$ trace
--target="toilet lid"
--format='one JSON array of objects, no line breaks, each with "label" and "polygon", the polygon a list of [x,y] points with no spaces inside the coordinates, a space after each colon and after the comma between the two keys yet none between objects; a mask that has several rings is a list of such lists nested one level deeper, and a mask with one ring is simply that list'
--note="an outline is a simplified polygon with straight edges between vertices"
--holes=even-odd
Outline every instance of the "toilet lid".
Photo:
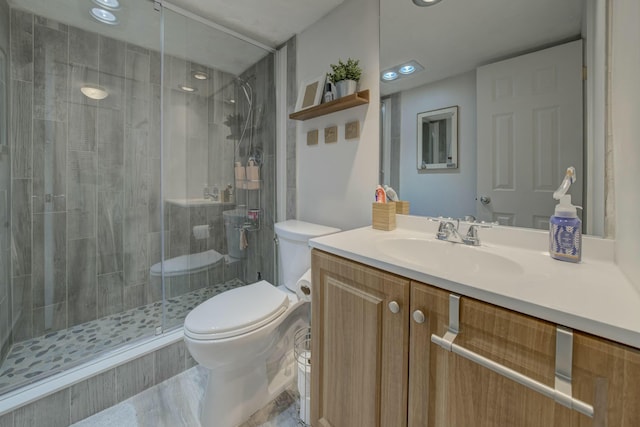
[{"label": "toilet lid", "polygon": [[247,333],[269,323],[283,313],[289,305],[289,299],[287,295],[266,281],[261,281],[250,285],[244,286],[220,293],[201,304],[189,313],[185,320],[184,327],[185,335],[195,339],[208,340],[227,338]]}]

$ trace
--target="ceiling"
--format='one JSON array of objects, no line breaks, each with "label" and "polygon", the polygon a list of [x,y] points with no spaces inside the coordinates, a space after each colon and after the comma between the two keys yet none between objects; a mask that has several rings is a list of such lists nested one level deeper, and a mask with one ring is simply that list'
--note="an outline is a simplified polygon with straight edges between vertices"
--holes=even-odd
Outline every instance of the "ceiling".
[{"label": "ceiling", "polygon": [[200,0],[171,0],[174,4],[250,37],[272,47],[276,47],[284,43],[292,36],[301,32],[343,2],[342,0]]},{"label": "ceiling", "polygon": [[472,70],[480,66],[565,40],[576,38],[580,35],[583,19],[584,0],[446,0],[429,7],[418,7],[410,0],[381,0],[380,71],[413,59],[424,66],[425,70],[412,76],[381,84],[381,96],[419,86]]},{"label": "ceiling", "polygon": [[[173,4],[214,22],[236,31],[270,47],[276,47],[318,20],[344,0],[229,0],[176,0]],[[160,50],[160,14],[154,11],[153,4],[150,0],[120,0],[121,8],[117,13],[120,23],[116,27],[99,23],[89,16],[89,11],[93,4],[91,0],[8,0],[11,6],[73,26],[155,50]],[[266,55],[266,50],[204,25],[185,18],[175,12],[167,11],[165,15],[165,51],[169,54],[187,59],[223,71],[238,75]]]}]

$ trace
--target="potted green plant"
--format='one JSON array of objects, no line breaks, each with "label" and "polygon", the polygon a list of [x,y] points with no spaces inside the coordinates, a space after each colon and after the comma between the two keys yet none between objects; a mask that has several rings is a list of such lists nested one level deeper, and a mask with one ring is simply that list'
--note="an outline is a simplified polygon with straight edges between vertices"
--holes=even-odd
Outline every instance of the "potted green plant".
[{"label": "potted green plant", "polygon": [[338,98],[355,93],[357,89],[357,84],[360,79],[362,73],[362,69],[359,65],[359,60],[354,60],[350,58],[345,62],[339,59],[338,64],[331,64],[332,72],[329,74],[331,82],[335,84],[337,91],[337,96]]}]

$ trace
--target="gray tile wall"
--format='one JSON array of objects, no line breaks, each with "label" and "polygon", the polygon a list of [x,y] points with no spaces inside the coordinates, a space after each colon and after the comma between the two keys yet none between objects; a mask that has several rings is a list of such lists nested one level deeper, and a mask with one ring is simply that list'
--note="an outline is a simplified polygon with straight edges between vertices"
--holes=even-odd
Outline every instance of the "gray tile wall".
[{"label": "gray tile wall", "polygon": [[111,369],[30,404],[17,409],[10,413],[0,416],[0,427],[64,427],[88,417],[120,402],[192,367],[196,364],[189,354],[182,340],[156,351]]},{"label": "gray tile wall", "polygon": [[[11,158],[8,143],[8,134],[7,129],[9,117],[0,117],[0,362],[4,359],[12,342],[11,326],[13,322],[13,315],[11,309],[11,302],[10,269],[11,263],[10,240],[10,215],[9,206],[11,194]],[[6,0],[0,0],[0,54],[2,58],[0,62],[0,108],[5,112],[9,101],[9,55],[10,49],[9,30],[10,26],[9,15],[9,7]],[[3,422],[0,417],[0,427]]]},{"label": "gray tile wall", "polygon": [[[296,122],[292,120],[287,120],[286,143],[287,152],[286,165],[287,194],[286,195],[286,219],[297,219],[297,165],[296,161],[297,157],[296,148]],[[297,79],[296,68],[297,46],[297,39],[294,35],[286,44],[287,48],[287,86],[286,90],[287,96],[287,116],[295,111],[295,107],[297,99],[297,90],[296,83]]]}]

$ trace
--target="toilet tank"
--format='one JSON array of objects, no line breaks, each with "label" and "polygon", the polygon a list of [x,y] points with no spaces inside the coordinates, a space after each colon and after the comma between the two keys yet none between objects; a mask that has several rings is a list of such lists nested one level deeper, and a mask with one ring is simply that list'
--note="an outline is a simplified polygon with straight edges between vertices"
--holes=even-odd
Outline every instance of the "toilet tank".
[{"label": "toilet tank", "polygon": [[275,224],[275,232],[278,238],[278,248],[279,285],[284,285],[290,290],[295,291],[295,285],[297,281],[311,266],[311,259],[310,248],[308,244],[309,239],[341,231],[340,229],[296,220],[289,220]]}]

